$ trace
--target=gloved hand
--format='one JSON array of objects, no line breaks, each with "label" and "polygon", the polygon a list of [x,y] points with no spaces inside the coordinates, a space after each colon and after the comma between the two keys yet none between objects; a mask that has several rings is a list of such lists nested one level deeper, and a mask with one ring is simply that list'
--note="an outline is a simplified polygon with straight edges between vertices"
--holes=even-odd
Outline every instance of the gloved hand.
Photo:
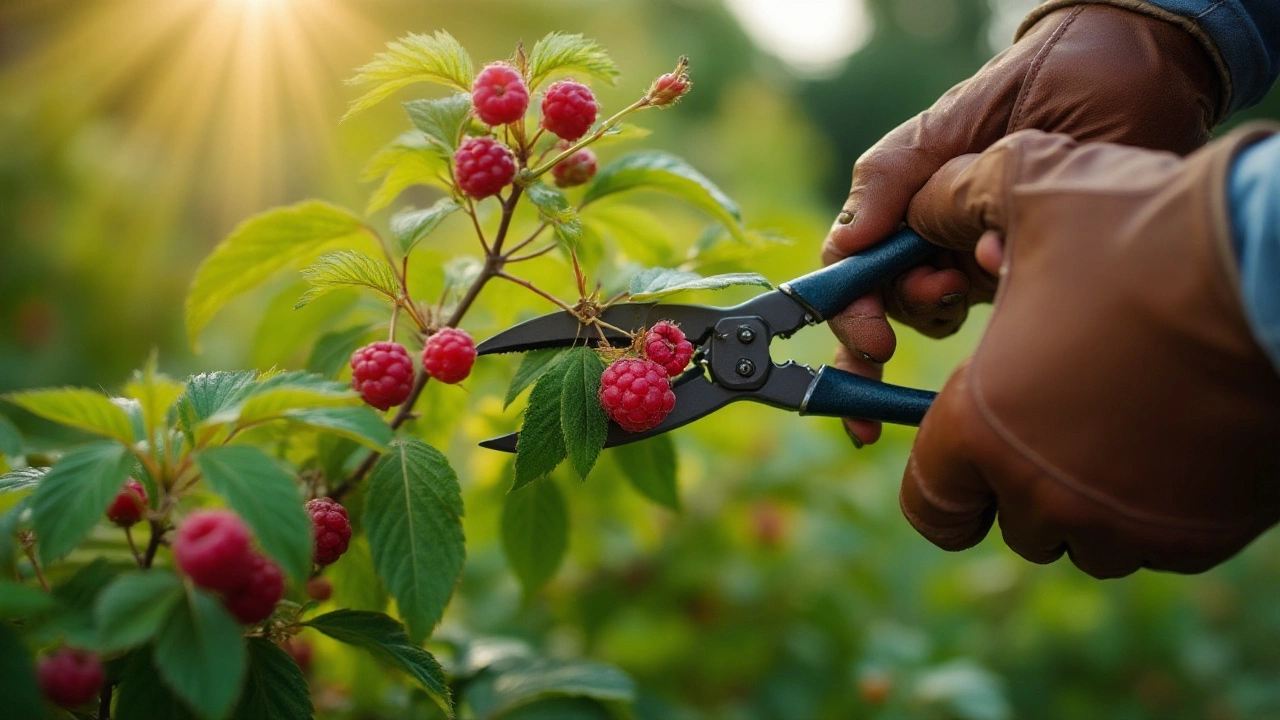
[{"label": "gloved hand", "polygon": [[[824,244],[823,259],[827,264],[875,244],[900,226],[911,198],[945,162],[955,157],[984,150],[1007,134],[1027,128],[1065,133],[1081,140],[1108,141],[1186,154],[1205,143],[1226,102],[1225,86],[1211,56],[1189,31],[1171,21],[1107,5],[1083,4],[1051,11],[1031,23],[1018,41],[968,80],[951,89],[930,108],[894,130],[864,154],[855,166],[849,198]],[[880,378],[880,364],[891,358],[897,342],[884,313],[934,338],[952,334],[964,320],[972,303],[991,300],[995,282],[975,265],[971,255],[941,252],[932,263],[913,269],[888,285],[881,294],[861,299],[829,323],[843,345],[836,364],[846,370]],[[879,424],[849,420],[848,429],[862,441],[873,442],[879,435]]]},{"label": "gloved hand", "polygon": [[1280,375],[1254,340],[1242,309],[1226,194],[1230,160],[1246,145],[1274,132],[1276,127],[1255,125],[1238,131],[1189,157],[1106,144],[1079,144],[1065,136],[1023,130],[981,154],[956,158],[941,169],[912,201],[907,222],[931,241],[965,254],[974,250],[1001,278],[990,323],[973,357],[954,372],[923,421],[900,488],[903,513],[921,534],[944,549],[959,550],[979,543],[997,517],[1007,545],[1029,560],[1047,564],[1065,552],[1080,568],[1097,577],[1119,577],[1142,567],[1185,572],[1200,572],[1228,558],[1280,518]]}]

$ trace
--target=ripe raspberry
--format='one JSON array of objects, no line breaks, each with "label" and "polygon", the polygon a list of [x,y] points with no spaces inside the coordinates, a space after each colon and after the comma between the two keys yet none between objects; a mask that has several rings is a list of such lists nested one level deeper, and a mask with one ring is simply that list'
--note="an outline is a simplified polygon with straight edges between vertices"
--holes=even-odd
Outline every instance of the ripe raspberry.
[{"label": "ripe raspberry", "polygon": [[546,129],[564,140],[575,141],[585,135],[596,119],[599,107],[591,91],[587,86],[572,80],[561,80],[549,86],[541,104],[542,118],[541,124]]},{"label": "ripe raspberry", "polygon": [[69,648],[63,648],[46,656],[40,661],[37,672],[39,685],[45,697],[58,706],[69,709],[83,705],[97,698],[106,676],[98,658],[90,653]]},{"label": "ripe raspberry", "polygon": [[208,510],[195,512],[187,518],[179,528],[173,542],[173,553],[178,567],[198,585],[204,588],[224,592],[233,591],[242,586],[252,570],[255,554],[250,545],[250,532],[238,516],[226,510]]},{"label": "ripe raspberry", "polygon": [[130,527],[141,520],[148,506],[148,498],[144,488],[136,479],[129,478],[106,511],[107,518],[113,523],[122,527]]},{"label": "ripe raspberry", "polygon": [[595,175],[597,168],[597,158],[593,151],[585,148],[576,152],[553,166],[551,173],[557,186],[563,188],[581,185],[587,182]]},{"label": "ripe raspberry", "polygon": [[384,411],[406,401],[412,390],[414,375],[412,359],[403,345],[393,342],[376,342],[358,349],[352,356],[350,362],[352,370],[352,386],[369,405]]},{"label": "ripe raspberry", "polygon": [[224,607],[243,624],[252,624],[260,622],[270,616],[276,604],[283,595],[284,581],[281,569],[275,562],[255,552],[251,556],[251,565],[245,581],[239,588],[225,594],[223,600]]},{"label": "ripe raspberry", "polygon": [[463,192],[475,199],[482,199],[497,194],[503,187],[512,182],[516,172],[515,160],[510,150],[491,138],[481,137],[469,139],[462,143],[454,156],[456,178]]},{"label": "ripe raspberry", "polygon": [[316,565],[325,566],[337,561],[347,550],[352,531],[347,511],[342,505],[328,498],[318,498],[306,502],[306,511],[311,517],[313,528],[314,550],[313,559]]},{"label": "ripe raspberry", "polygon": [[666,368],[652,360],[630,358],[614,361],[605,371],[601,380],[600,400],[608,416],[619,425],[629,432],[642,432],[659,424],[672,411],[676,399],[671,387]]},{"label": "ripe raspberry", "polygon": [[647,94],[651,105],[658,107],[666,107],[676,103],[690,89],[692,84],[685,70],[687,66],[687,59],[682,57],[678,64],[675,72],[664,74],[654,81]]},{"label": "ripe raspberry", "polygon": [[330,580],[322,576],[310,578],[305,585],[305,592],[310,599],[322,602],[327,601],[332,595],[333,587]]},{"label": "ripe raspberry", "polygon": [[523,118],[529,103],[529,93],[519,73],[507,63],[492,63],[484,68],[475,79],[471,93],[472,103],[478,117],[485,123],[492,126],[515,122]]},{"label": "ripe raspberry", "polygon": [[455,384],[468,377],[476,357],[476,350],[474,341],[466,331],[456,328],[443,328],[428,339],[423,352],[423,365],[432,378],[447,384]]},{"label": "ripe raspberry", "polygon": [[676,325],[668,321],[662,321],[655,324],[647,333],[645,339],[645,357],[663,366],[670,377],[678,375],[686,368],[693,354],[693,347],[684,334]]}]

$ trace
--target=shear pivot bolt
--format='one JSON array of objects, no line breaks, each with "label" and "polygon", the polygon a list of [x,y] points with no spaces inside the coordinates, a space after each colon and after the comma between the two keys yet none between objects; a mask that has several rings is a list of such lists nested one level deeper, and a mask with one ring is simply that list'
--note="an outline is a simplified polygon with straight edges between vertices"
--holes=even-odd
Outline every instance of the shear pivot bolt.
[{"label": "shear pivot bolt", "polygon": [[743,358],[738,361],[735,368],[736,373],[743,377],[749,377],[755,373],[755,365],[751,360]]},{"label": "shear pivot bolt", "polygon": [[740,342],[744,344],[749,344],[753,342],[756,337],[756,333],[749,325],[740,325],[737,330],[737,337]]}]

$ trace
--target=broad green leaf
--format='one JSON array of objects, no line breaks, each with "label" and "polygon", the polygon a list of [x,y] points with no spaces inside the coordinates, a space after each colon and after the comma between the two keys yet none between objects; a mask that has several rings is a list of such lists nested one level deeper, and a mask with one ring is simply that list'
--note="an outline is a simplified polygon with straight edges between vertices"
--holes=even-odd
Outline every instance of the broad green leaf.
[{"label": "broad green leaf", "polygon": [[56,604],[52,597],[39,588],[20,584],[7,580],[0,580],[0,620],[10,620],[26,618],[48,611],[54,608]]},{"label": "broad green leaf", "polygon": [[341,560],[327,568],[326,575],[332,580],[333,586],[332,602],[339,607],[355,610],[382,611],[387,607],[389,598],[376,572],[367,540],[363,535],[354,535]]},{"label": "broad green leaf", "polygon": [[582,216],[586,229],[597,231],[609,240],[611,245],[621,250],[627,257],[645,266],[662,266],[679,264],[681,257],[675,252],[670,225],[648,209],[615,201],[607,201],[593,206],[583,212]]},{"label": "broad green leaf", "polygon": [[396,214],[390,219],[390,230],[398,241],[402,253],[408,254],[415,245],[433,231],[449,216],[462,207],[453,198],[442,198],[429,208],[417,210],[409,209]]},{"label": "broad green leaf", "polygon": [[154,438],[157,429],[166,426],[170,408],[184,392],[184,385],[157,371],[158,357],[157,352],[153,350],[142,370],[136,371],[125,389],[125,395],[137,401],[144,425],[144,436],[150,440]]},{"label": "broad green leaf", "polygon": [[559,347],[526,352],[509,386],[504,402],[504,410],[527,388],[537,380],[565,351]]},{"label": "broad green leaf", "polygon": [[721,265],[749,260],[772,246],[791,245],[795,243],[792,239],[775,232],[764,230],[748,230],[740,237],[735,237],[719,225],[712,225],[700,236],[688,253],[688,259],[684,264],[689,269],[695,270],[699,267],[715,264]]},{"label": "broad green leaf", "polygon": [[604,50],[593,40],[585,39],[582,35],[553,32],[544,37],[535,44],[529,55],[528,66],[528,83],[531,90],[537,87],[553,73],[580,73],[614,84],[620,72]]},{"label": "broad green leaf", "polygon": [[94,608],[94,615],[99,632],[102,649],[109,651],[122,650],[149,642],[166,622],[170,612],[178,603],[185,601],[185,591],[181,580],[171,572],[160,568],[142,572],[129,573],[119,577],[107,587],[97,599]]},{"label": "broad green leaf", "polygon": [[5,456],[14,457],[22,455],[23,447],[23,440],[20,432],[6,416],[0,414],[0,456]]},{"label": "broad green leaf", "polygon": [[11,576],[15,568],[18,546],[16,534],[28,508],[30,496],[20,498],[12,507],[0,514],[0,572]]},{"label": "broad green leaf", "polygon": [[605,443],[608,427],[608,419],[599,400],[601,377],[605,369],[605,364],[593,349],[583,346],[570,349],[562,362],[564,367],[564,377],[561,402],[561,422],[565,445],[570,462],[580,477],[585,479],[594,465]]},{"label": "broad green leaf", "polygon": [[167,621],[158,634],[154,646],[154,663],[161,679],[181,698],[198,710],[201,717],[211,720],[223,718],[229,714],[239,695],[246,668],[246,651],[241,627],[228,613],[216,597],[194,588],[188,588],[185,599],[176,604]]},{"label": "broad green leaf", "polygon": [[32,654],[12,627],[7,623],[0,623],[0,696],[6,717],[19,718],[42,718],[48,716],[36,679]]},{"label": "broad green leaf", "polygon": [[363,172],[361,178],[365,182],[381,181],[368,201],[365,211],[368,216],[387,207],[408,187],[419,185],[433,186],[452,193],[450,174],[450,160],[442,157],[425,139],[421,133],[414,132],[404,134],[377,153]]},{"label": "broad green leaf", "polygon": [[308,620],[305,624],[341,642],[364,649],[382,662],[400,669],[412,676],[447,715],[453,717],[452,700],[443,672],[436,660],[429,652],[412,642],[402,626],[391,618],[380,613],[349,610],[339,610]]},{"label": "broad green leaf", "polygon": [[515,464],[515,479],[512,490],[517,490],[551,472],[567,455],[561,421],[561,407],[567,364],[562,359],[549,365],[534,385],[530,395],[517,445]]},{"label": "broad green leaf", "polygon": [[468,685],[467,701],[478,719],[485,720],[497,717],[514,708],[539,700],[552,697],[584,697],[606,702],[630,703],[635,697],[634,684],[626,674],[612,666],[586,661],[561,660],[546,658],[520,658],[516,657],[493,664]]},{"label": "broad green leaf", "polygon": [[567,247],[573,248],[581,238],[583,229],[581,221],[576,211],[570,207],[567,199],[563,192],[543,182],[535,181],[526,188],[526,194],[537,209],[542,220],[552,226],[558,240]]},{"label": "broad green leaf", "polygon": [[568,544],[568,514],[563,497],[556,483],[548,479],[510,493],[505,497],[501,524],[503,549],[509,563],[521,582],[527,595],[534,592],[553,576],[563,560]]},{"label": "broad green leaf", "polygon": [[237,422],[241,425],[263,422],[275,418],[284,417],[287,412],[302,409],[332,407],[354,407],[360,404],[359,396],[346,384],[328,380],[316,375],[300,372],[288,372],[266,378],[242,390],[238,398],[226,406],[208,421],[214,423]]},{"label": "broad green leaf", "polygon": [[394,442],[388,453],[379,459],[368,478],[363,520],[377,572],[393,597],[412,637],[416,640],[426,637],[440,620],[460,576],[465,557],[464,539],[462,526],[463,504],[457,478],[446,457],[436,449],[416,439]]},{"label": "broad green leaf", "polygon": [[394,433],[380,414],[367,407],[334,407],[330,408],[312,408],[287,411],[282,415],[287,420],[354,440],[380,452],[384,451],[393,438]]},{"label": "broad green leaf", "polygon": [[99,442],[74,449],[63,456],[44,478],[31,496],[34,529],[39,540],[39,558],[46,564],[66,554],[103,518],[106,509],[129,477],[134,461],[127,448],[114,443]]},{"label": "broad green leaf", "polygon": [[631,302],[643,302],[658,299],[678,292],[690,290],[717,290],[735,286],[759,286],[769,288],[773,287],[766,278],[756,273],[730,273],[703,277],[697,273],[667,268],[651,268],[634,275],[630,284]]},{"label": "broad green leaf", "polygon": [[105,589],[119,575],[119,567],[113,566],[103,557],[99,557],[75,572],[69,579],[54,587],[52,594],[59,604],[48,625],[65,644],[92,649],[98,646],[99,634],[93,611],[97,599]]},{"label": "broad green leaf", "polygon": [[463,129],[471,115],[471,100],[469,91],[438,99],[420,99],[408,101],[403,105],[413,125],[425,134],[433,149],[447,161],[451,161],[454,154],[458,147]]},{"label": "broad green leaf", "polygon": [[369,87],[364,94],[351,103],[342,120],[347,119],[377,104],[402,87],[419,82],[432,82],[452,87],[463,92],[470,92],[474,77],[472,61],[463,46],[448,33],[441,30],[432,35],[412,33],[401,39],[388,43],[386,51],[378,53],[371,62],[358,69],[356,75],[346,82],[350,85]]},{"label": "broad green leaf", "polygon": [[326,378],[332,378],[338,375],[342,369],[349,366],[351,356],[358,348],[373,341],[374,327],[367,325],[362,325],[323,334],[316,342],[306,363],[306,370]]},{"label": "broad green leaf", "polygon": [[657,503],[676,511],[681,510],[677,487],[677,457],[672,439],[667,435],[658,435],[642,441],[621,445],[613,449],[614,457],[623,473],[638,492]]},{"label": "broad green leaf", "polygon": [[126,444],[132,444],[134,440],[133,428],[125,411],[101,393],[81,388],[61,388],[24,391],[3,396],[6,400],[34,414],[51,421],[107,437]]},{"label": "broad green leaf", "polygon": [[400,284],[395,271],[386,262],[355,251],[340,251],[321,256],[311,265],[302,271],[302,276],[312,286],[294,305],[295,309],[303,307],[318,297],[335,289],[347,287],[365,287],[380,293],[393,302],[400,296]]},{"label": "broad green leaf", "polygon": [[48,472],[50,468],[22,468],[0,476],[0,493],[13,492],[32,489],[38,486],[42,479]]},{"label": "broad green leaf", "polygon": [[258,376],[254,371],[221,371],[191,376],[186,382],[185,395],[180,399],[179,410],[184,422],[192,426],[209,419],[239,400]]},{"label": "broad green leaf", "polygon": [[116,704],[114,717],[124,720],[194,720],[198,717],[165,683],[156,680],[160,675],[154,663],[150,649],[144,648],[129,655],[116,692]]},{"label": "broad green leaf", "polygon": [[502,714],[502,720],[618,720],[619,715],[612,712],[605,704],[589,698],[579,697],[552,697],[520,706]]},{"label": "broad green leaf", "polygon": [[259,286],[279,271],[308,261],[331,247],[352,244],[362,240],[368,230],[357,216],[341,208],[317,200],[309,200],[291,206],[274,209],[247,219],[232,231],[199,266],[187,296],[186,323],[189,338],[194,345],[201,331],[221,308],[232,299]]},{"label": "broad green leaf", "polygon": [[443,267],[444,275],[444,293],[447,299],[446,307],[451,307],[459,301],[483,270],[483,263],[478,258],[471,256],[461,256],[447,262]]},{"label": "broad green leaf", "polygon": [[725,226],[736,237],[742,237],[741,215],[737,205],[712,182],[680,158],[658,151],[641,151],[623,157],[601,168],[588,187],[583,200],[583,205],[624,190],[645,189],[668,193],[686,201],[710,215]]},{"label": "broad green leaf", "polygon": [[304,501],[292,474],[284,469],[279,462],[255,447],[240,444],[204,450],[197,455],[197,463],[206,482],[252,529],[258,542],[266,553],[276,560],[294,580],[304,581],[312,568],[312,540],[311,525],[304,509]]},{"label": "broad green leaf", "polygon": [[232,717],[236,720],[293,720],[313,717],[314,713],[309,687],[302,670],[289,654],[274,643],[263,638],[250,638],[247,643],[248,653],[248,669],[243,690]]},{"label": "broad green leaf", "polygon": [[619,143],[643,139],[652,134],[652,129],[625,123],[620,123],[606,130],[600,138],[590,144],[593,150]]}]

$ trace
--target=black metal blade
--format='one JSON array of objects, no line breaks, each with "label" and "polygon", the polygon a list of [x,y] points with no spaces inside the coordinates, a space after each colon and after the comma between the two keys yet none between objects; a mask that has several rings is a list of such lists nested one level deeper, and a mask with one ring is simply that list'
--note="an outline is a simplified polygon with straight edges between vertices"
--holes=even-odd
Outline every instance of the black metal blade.
[{"label": "black metal blade", "polygon": [[[523,322],[484,341],[476,348],[479,355],[519,352],[584,343],[594,345],[600,344],[600,332],[594,328],[583,326],[575,316],[566,311],[559,311]],[[723,308],[689,305],[666,305],[654,303],[622,303],[607,308],[601,315],[601,319],[610,325],[630,331],[650,326],[661,320],[669,320],[679,325],[689,339],[696,344],[705,339],[717,321],[726,312]],[[624,344],[628,340],[616,331],[605,328],[603,333],[613,344]]]}]

